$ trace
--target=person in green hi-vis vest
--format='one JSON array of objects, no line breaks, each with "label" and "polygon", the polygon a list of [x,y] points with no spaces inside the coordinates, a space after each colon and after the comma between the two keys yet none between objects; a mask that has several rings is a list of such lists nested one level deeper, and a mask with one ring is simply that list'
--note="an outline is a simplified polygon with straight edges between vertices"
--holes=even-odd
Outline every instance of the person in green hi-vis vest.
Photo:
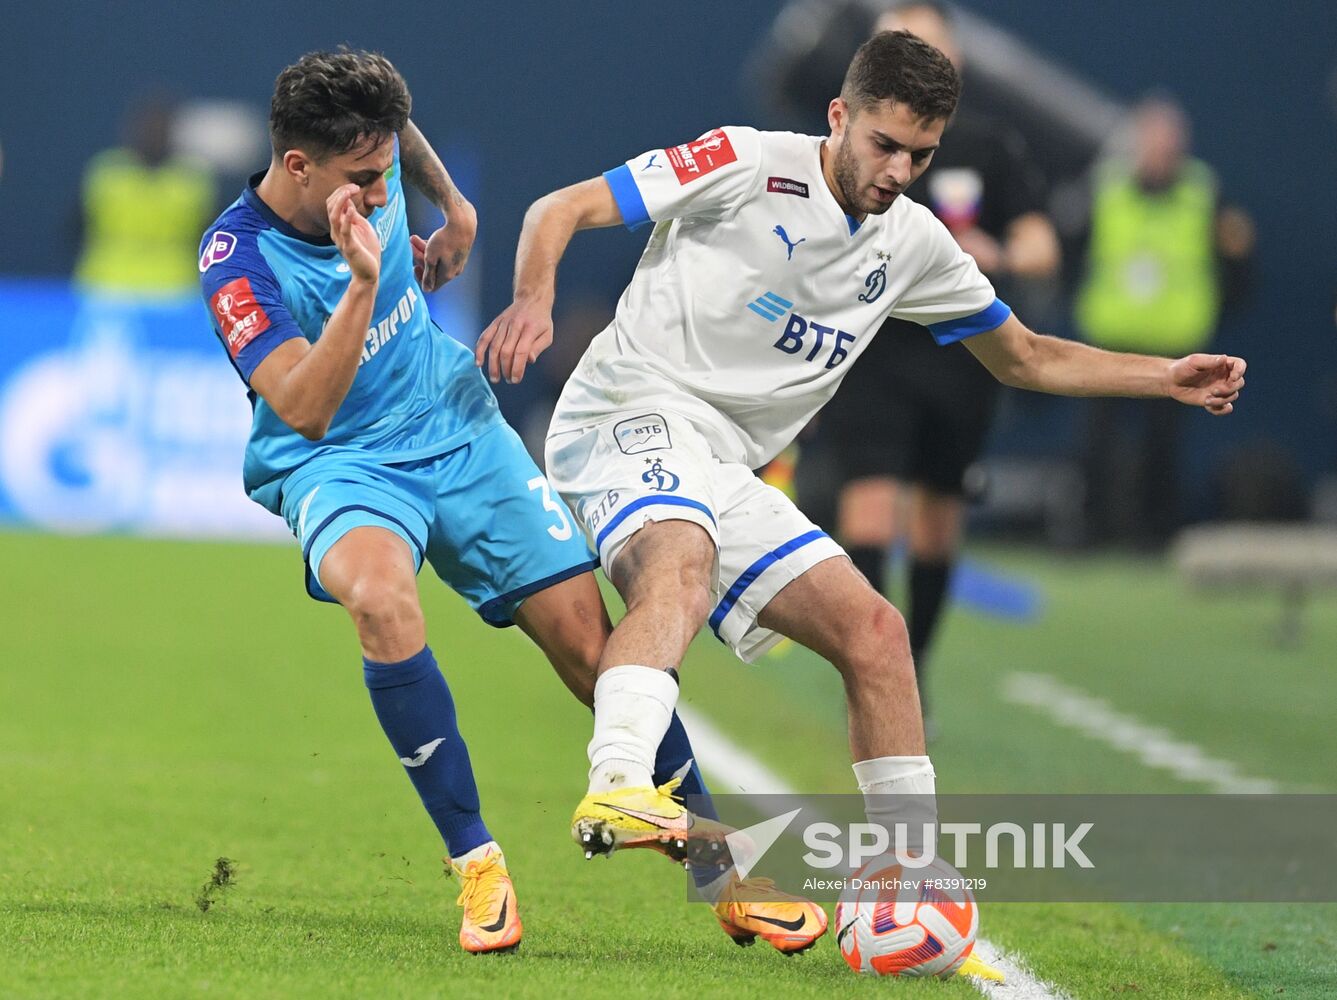
[{"label": "person in green hi-vis vest", "polygon": [[76,285],[89,292],[151,298],[198,292],[198,238],[216,210],[215,184],[207,168],[172,153],[170,137],[173,114],[170,105],[156,99],[134,108],[128,118],[127,145],[96,153],[85,169],[82,184],[82,247],[75,270]]},{"label": "person in green hi-vis vest", "polygon": [[[1099,164],[1094,179],[1084,277],[1075,305],[1077,326],[1086,341],[1105,349],[1167,355],[1208,350],[1224,300],[1238,294],[1253,241],[1252,221],[1239,209],[1221,206],[1215,176],[1208,165],[1188,155],[1190,127],[1182,108],[1165,97],[1144,100],[1133,112],[1131,155]],[[1094,542],[1124,542],[1147,548],[1160,548],[1181,524],[1176,456],[1180,431],[1179,413],[1157,400],[1090,400],[1086,462],[1090,539]]]}]

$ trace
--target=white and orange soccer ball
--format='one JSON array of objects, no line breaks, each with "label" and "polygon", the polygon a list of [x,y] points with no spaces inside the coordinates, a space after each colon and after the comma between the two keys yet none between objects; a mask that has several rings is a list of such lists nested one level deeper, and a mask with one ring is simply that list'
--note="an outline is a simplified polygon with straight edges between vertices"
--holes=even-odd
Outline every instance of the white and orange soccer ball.
[{"label": "white and orange soccer ball", "polygon": [[845,960],[856,972],[884,976],[945,978],[957,973],[974,948],[978,926],[978,912],[972,892],[958,871],[938,858],[924,868],[904,868],[891,857],[877,858],[854,874],[837,906],[835,924],[838,945]]}]

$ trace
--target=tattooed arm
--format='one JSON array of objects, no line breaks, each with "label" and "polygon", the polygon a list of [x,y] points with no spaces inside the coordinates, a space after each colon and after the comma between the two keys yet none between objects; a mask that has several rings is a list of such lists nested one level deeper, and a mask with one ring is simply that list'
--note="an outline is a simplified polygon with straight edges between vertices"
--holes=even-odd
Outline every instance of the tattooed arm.
[{"label": "tattooed arm", "polygon": [[443,164],[414,123],[410,120],[399,135],[401,164],[405,179],[442,210],[447,223],[425,240],[416,235],[411,237],[416,273],[424,291],[431,292],[460,274],[465,265],[476,235],[477,221],[475,208],[457,189]]}]

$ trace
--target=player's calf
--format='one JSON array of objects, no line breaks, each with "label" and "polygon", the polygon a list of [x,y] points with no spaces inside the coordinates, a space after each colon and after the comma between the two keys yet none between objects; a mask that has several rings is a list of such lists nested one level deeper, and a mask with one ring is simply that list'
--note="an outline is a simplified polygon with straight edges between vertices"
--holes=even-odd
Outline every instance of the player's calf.
[{"label": "player's calf", "polygon": [[[653,799],[657,793],[652,781],[658,751],[673,720],[678,691],[676,669],[689,643],[705,619],[709,605],[709,581],[714,559],[712,539],[698,525],[682,522],[649,523],[630,538],[610,570],[629,608],[606,644],[594,693],[595,726],[589,749],[591,794],[626,789]],[[665,806],[666,815],[679,813]]]},{"label": "player's calf", "polygon": [[542,650],[557,674],[575,697],[588,707],[593,707],[595,682],[599,661],[613,628],[593,573],[583,573],[532,594],[516,611],[514,617],[517,624]]},{"label": "player's calf", "polygon": [[828,658],[842,675],[847,699],[851,748],[856,760],[895,754],[922,754],[924,750],[922,722],[917,686],[904,618],[890,603],[870,592],[860,614],[851,617],[858,625],[837,638]]}]

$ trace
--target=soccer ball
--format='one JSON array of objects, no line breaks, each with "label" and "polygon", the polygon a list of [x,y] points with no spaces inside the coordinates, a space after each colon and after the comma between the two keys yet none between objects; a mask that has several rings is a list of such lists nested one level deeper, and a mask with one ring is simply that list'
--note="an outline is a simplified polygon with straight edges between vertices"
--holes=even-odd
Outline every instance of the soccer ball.
[{"label": "soccer ball", "polygon": [[924,868],[904,868],[891,857],[882,857],[869,863],[853,875],[836,909],[837,943],[846,962],[857,972],[885,976],[949,978],[963,965],[974,946],[978,925],[978,913],[973,895],[956,870],[938,858]]}]

